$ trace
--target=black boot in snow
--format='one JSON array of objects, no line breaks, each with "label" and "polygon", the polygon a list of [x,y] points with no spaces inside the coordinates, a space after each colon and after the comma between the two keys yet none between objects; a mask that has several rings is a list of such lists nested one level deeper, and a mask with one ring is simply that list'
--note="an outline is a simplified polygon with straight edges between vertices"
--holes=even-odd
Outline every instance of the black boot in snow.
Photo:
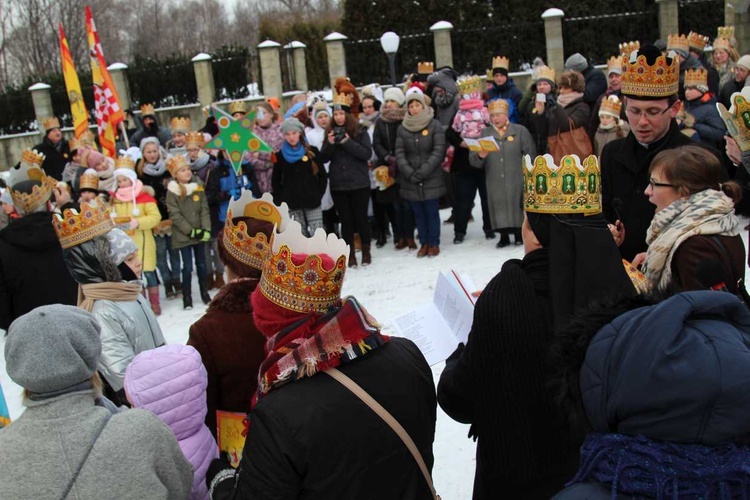
[{"label": "black boot in snow", "polygon": [[208,305],[210,303],[211,299],[211,298],[208,292],[208,287],[207,283],[203,282],[202,281],[199,285],[200,291],[201,300],[202,300],[204,304]]},{"label": "black boot in snow", "polygon": [[193,306],[191,291],[191,283],[186,283],[182,285],[183,308],[185,310],[192,310]]}]

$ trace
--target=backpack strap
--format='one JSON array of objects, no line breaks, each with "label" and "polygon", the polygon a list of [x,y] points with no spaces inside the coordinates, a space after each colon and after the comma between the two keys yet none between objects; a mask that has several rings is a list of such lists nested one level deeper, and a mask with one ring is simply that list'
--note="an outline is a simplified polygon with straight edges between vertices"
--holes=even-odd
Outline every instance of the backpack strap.
[{"label": "backpack strap", "polygon": [[65,500],[70,492],[77,479],[91,452],[101,434],[108,423],[112,415],[109,415],[100,426],[92,442],[80,463],[78,468],[71,478],[64,491],[60,498],[61,500]]}]

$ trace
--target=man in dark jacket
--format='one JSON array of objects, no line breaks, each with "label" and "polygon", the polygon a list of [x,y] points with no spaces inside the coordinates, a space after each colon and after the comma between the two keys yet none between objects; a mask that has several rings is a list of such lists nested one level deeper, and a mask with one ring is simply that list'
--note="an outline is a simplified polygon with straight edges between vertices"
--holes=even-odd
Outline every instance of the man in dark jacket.
[{"label": "man in dark jacket", "polygon": [[[27,150],[20,164],[11,170],[10,188],[16,209],[21,217],[0,232],[0,328],[7,330],[11,323],[18,317],[39,306],[59,303],[76,306],[78,286],[68,272],[62,255],[62,251],[52,223],[52,214],[49,208],[49,200],[53,193],[52,184],[47,179],[37,180],[41,158],[37,157],[38,164],[28,161]],[[56,201],[61,205],[69,201],[68,194],[55,188]],[[34,186],[41,195],[30,198],[22,195],[33,193]]]},{"label": "man in dark jacket", "polygon": [[733,93],[740,92],[745,86],[750,75],[750,54],[745,54],[737,62],[737,64],[733,79],[722,87],[718,99],[728,110],[731,105],[731,97]]},{"label": "man in dark jacket", "polygon": [[607,91],[607,80],[603,72],[594,66],[580,53],[575,53],[568,58],[565,62],[565,69],[569,69],[583,73],[585,80],[585,88],[583,100],[589,107],[593,107],[599,97]]},{"label": "man in dark jacket", "polygon": [[45,136],[42,142],[34,146],[34,149],[45,155],[45,157],[42,167],[46,174],[61,182],[62,178],[62,173],[71,156],[68,142],[63,136],[58,118],[51,117],[43,120],[43,124],[45,131]]},{"label": "man in dark jacket", "polygon": [[714,66],[706,60],[704,49],[709,40],[706,36],[698,34],[694,32],[690,32],[688,36],[689,52],[691,56],[695,58],[708,73],[708,82],[707,80],[708,89],[714,96],[718,96],[720,77],[718,72]]},{"label": "man in dark jacket", "polygon": [[141,122],[142,128],[133,134],[130,141],[133,146],[140,147],[141,140],[147,137],[156,137],[159,141],[162,147],[166,147],[167,143],[171,140],[171,132],[166,128],[160,127],[152,104],[145,104],[141,106]]},{"label": "man in dark jacket", "polygon": [[512,104],[510,108],[509,121],[512,123],[519,123],[519,103],[523,97],[523,93],[515,84],[512,78],[509,77],[509,58],[501,56],[494,56],[492,62],[492,79],[491,87],[487,91],[488,101],[495,100],[501,98],[510,101]]}]

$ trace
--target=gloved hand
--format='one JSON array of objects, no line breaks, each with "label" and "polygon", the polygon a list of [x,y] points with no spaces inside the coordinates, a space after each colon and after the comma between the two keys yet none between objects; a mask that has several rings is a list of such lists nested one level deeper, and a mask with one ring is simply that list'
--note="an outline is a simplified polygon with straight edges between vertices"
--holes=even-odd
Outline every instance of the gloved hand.
[{"label": "gloved hand", "polygon": [[[203,240],[205,231],[202,229],[192,229],[190,232],[189,237],[196,240]],[[210,235],[209,233],[209,237],[210,239]]]},{"label": "gloved hand", "polygon": [[200,241],[204,242],[208,242],[210,240],[211,236],[211,231],[209,230],[203,229],[202,231],[203,233],[201,237],[200,236]]}]

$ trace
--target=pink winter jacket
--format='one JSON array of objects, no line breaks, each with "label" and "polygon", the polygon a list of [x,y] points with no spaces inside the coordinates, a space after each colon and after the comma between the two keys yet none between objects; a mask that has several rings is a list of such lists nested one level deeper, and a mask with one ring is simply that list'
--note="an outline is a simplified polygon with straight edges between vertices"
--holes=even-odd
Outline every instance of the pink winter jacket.
[{"label": "pink winter jacket", "polygon": [[127,396],[133,407],[147,409],[156,415],[173,431],[183,453],[193,466],[194,478],[190,500],[201,500],[209,498],[205,480],[207,470],[212,460],[218,457],[218,448],[215,439],[204,423],[207,410],[206,396],[207,376],[200,354],[191,346],[175,344],[164,346],[138,354],[127,368],[124,385]]}]

